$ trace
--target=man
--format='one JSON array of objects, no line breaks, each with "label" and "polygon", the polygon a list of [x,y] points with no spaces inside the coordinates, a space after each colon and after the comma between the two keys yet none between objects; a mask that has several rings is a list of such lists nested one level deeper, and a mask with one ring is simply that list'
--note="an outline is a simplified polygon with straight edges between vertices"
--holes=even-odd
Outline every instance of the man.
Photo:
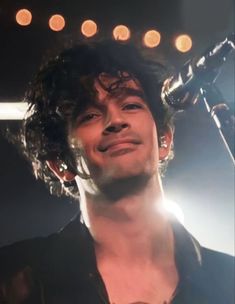
[{"label": "man", "polygon": [[97,304],[101,303],[124,304],[136,303],[159,304],[167,303],[182,304],[233,304],[233,258],[201,247],[198,243],[178,222],[163,211],[164,194],[161,183],[160,173],[172,154],[172,138],[171,111],[161,102],[160,95],[162,83],[160,76],[163,67],[146,59],[132,46],[110,41],[106,41],[87,45],[79,45],[63,52],[44,66],[36,77],[27,95],[27,100],[30,104],[30,109],[23,125],[22,138],[24,145],[24,153],[32,163],[35,174],[46,181],[52,192],[60,193],[64,192],[79,199],[81,214],[81,219],[76,219],[60,232],[47,237],[22,242],[0,249],[0,269],[1,303],[76,303]]}]

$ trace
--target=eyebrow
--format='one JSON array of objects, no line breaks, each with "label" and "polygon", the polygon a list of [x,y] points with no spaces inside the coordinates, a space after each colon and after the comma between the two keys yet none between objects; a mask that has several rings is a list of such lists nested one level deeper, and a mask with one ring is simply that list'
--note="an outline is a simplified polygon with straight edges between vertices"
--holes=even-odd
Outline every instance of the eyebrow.
[{"label": "eyebrow", "polygon": [[139,97],[143,99],[145,98],[144,92],[140,89],[134,88],[124,87],[122,87],[117,89],[113,92],[111,92],[111,95],[115,97],[120,97],[135,96]]}]

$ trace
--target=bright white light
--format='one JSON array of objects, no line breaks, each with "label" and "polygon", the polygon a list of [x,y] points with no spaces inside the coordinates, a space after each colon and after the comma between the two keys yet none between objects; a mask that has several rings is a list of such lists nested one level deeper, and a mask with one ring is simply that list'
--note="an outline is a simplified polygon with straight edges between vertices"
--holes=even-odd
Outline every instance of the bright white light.
[{"label": "bright white light", "polygon": [[22,120],[25,116],[28,109],[28,103],[24,102],[0,102],[0,120]]},{"label": "bright white light", "polygon": [[180,206],[175,202],[171,200],[165,198],[163,202],[163,206],[166,211],[172,214],[183,224],[184,224],[184,214]]}]

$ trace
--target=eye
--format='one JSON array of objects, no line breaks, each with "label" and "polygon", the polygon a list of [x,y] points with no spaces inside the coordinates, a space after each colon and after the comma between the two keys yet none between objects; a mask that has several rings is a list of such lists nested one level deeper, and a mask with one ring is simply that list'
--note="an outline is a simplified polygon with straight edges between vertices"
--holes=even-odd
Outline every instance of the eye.
[{"label": "eye", "polygon": [[99,113],[91,112],[92,113],[87,113],[82,115],[78,118],[78,122],[80,123],[84,123],[92,121],[99,117],[100,115]]},{"label": "eye", "polygon": [[122,108],[124,110],[131,110],[142,109],[143,107],[143,105],[139,103],[126,103],[128,104],[124,104]]}]

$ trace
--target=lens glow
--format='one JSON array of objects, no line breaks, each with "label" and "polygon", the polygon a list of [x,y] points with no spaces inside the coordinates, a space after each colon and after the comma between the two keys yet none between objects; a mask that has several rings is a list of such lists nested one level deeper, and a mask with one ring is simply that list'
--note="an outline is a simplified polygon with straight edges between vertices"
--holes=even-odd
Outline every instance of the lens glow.
[{"label": "lens glow", "polygon": [[192,40],[190,36],[185,34],[184,35],[180,35],[176,38],[175,42],[175,46],[177,50],[183,53],[188,52],[192,47]]},{"label": "lens glow", "polygon": [[25,116],[29,106],[28,103],[24,102],[0,102],[0,120],[22,120]]},{"label": "lens glow", "polygon": [[63,16],[58,14],[54,14],[56,15],[51,16],[49,20],[49,27],[52,29],[50,30],[57,31],[61,31],[65,26],[65,20]]},{"label": "lens glow", "polygon": [[129,39],[131,34],[129,28],[127,26],[123,25],[120,25],[116,26],[113,30],[113,36],[115,40],[118,40],[125,41]]},{"label": "lens glow", "polygon": [[159,32],[155,30],[150,30],[146,32],[143,38],[143,42],[146,47],[152,48],[156,47],[160,44],[161,38],[161,36]]},{"label": "lens glow", "polygon": [[163,204],[163,208],[168,212],[172,214],[183,224],[184,224],[184,214],[181,208],[177,203],[173,201],[168,199],[164,199]]},{"label": "lens glow", "polygon": [[16,21],[19,25],[23,26],[27,26],[31,23],[32,19],[32,15],[30,11],[26,9],[20,9],[16,14]]},{"label": "lens glow", "polygon": [[86,20],[82,23],[81,30],[82,34],[87,37],[89,38],[90,37],[94,36],[97,32],[97,24],[92,20]]}]

